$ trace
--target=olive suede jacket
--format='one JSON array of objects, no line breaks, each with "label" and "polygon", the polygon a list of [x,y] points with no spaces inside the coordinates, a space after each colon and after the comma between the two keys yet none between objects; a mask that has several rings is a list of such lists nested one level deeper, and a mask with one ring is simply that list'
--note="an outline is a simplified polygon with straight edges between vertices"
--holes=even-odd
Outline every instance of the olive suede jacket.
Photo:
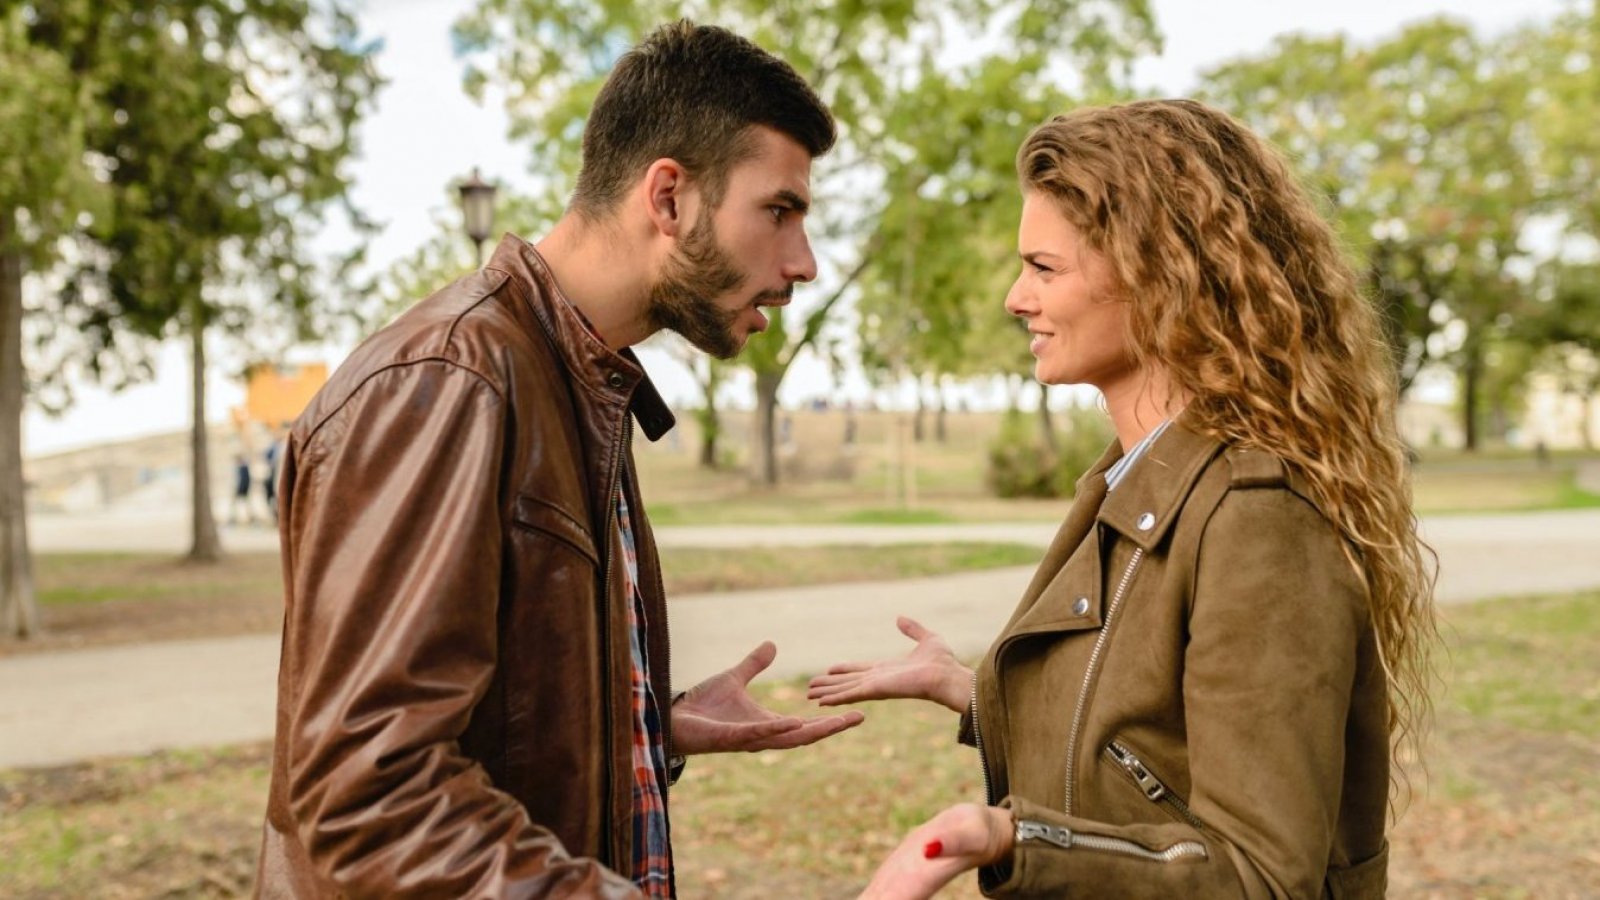
[{"label": "olive suede jacket", "polygon": [[286,601],[272,774],[256,890],[265,897],[638,897],[633,884],[610,869],[631,860],[631,705],[628,609],[615,516],[620,482],[632,511],[655,697],[670,697],[666,610],[655,543],[632,479],[621,478],[635,417],[652,440],[672,426],[673,419],[631,353],[611,351],[584,325],[531,245],[508,235],[485,266],[418,304],[357,349],[310,404],[288,436],[281,486],[281,533]]},{"label": "olive suede jacket", "polygon": [[1021,837],[1009,863],[980,872],[983,889],[992,896],[1243,897],[1383,897],[1387,865],[1385,826],[1390,783],[1385,678],[1369,616],[1365,581],[1347,559],[1343,538],[1280,460],[1263,452],[1226,447],[1187,428],[1181,415],[1109,495],[1102,475],[1122,453],[1115,445],[1079,483],[1077,499],[1011,620],[980,665],[962,733],[980,748],[991,802],[1000,797],[1019,822]]}]

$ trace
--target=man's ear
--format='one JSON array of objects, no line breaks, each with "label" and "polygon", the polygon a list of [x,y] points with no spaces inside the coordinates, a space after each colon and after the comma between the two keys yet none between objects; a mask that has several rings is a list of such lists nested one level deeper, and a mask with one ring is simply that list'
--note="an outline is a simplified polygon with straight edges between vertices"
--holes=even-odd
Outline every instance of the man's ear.
[{"label": "man's ear", "polygon": [[658,232],[667,237],[678,237],[681,230],[686,229],[691,221],[688,217],[690,210],[685,201],[691,192],[687,172],[681,164],[670,158],[660,158],[650,165],[645,174],[642,187],[646,214]]}]

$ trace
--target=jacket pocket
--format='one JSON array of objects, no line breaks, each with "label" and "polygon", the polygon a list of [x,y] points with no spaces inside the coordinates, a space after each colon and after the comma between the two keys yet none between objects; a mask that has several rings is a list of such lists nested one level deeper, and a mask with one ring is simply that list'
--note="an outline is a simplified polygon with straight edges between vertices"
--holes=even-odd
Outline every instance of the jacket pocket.
[{"label": "jacket pocket", "polygon": [[1140,754],[1119,738],[1108,743],[1103,752],[1112,767],[1119,772],[1124,780],[1133,784],[1149,802],[1156,804],[1175,820],[1203,831],[1205,826],[1189,807],[1185,800],[1177,794],[1149,768]]},{"label": "jacket pocket", "polygon": [[558,541],[584,557],[593,565],[599,566],[599,559],[593,537],[578,519],[563,509],[539,498],[523,495],[517,495],[514,512],[514,525],[535,532]]},{"label": "jacket pocket", "polygon": [[1387,879],[1388,847],[1386,843],[1380,851],[1367,859],[1344,868],[1332,869],[1327,873],[1323,896],[1332,900],[1379,900],[1386,896]]}]

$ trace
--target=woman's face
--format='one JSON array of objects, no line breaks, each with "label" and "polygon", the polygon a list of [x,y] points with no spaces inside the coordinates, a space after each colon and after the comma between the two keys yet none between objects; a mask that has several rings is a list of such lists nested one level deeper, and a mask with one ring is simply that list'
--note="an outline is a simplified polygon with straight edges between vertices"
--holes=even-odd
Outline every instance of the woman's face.
[{"label": "woman's face", "polygon": [[1023,261],[1022,270],[1004,301],[1007,311],[1025,320],[1031,338],[1030,349],[1036,359],[1035,378],[1043,384],[1091,384],[1108,396],[1137,373],[1127,340],[1128,303],[1114,298],[1110,268],[1105,259],[1086,244],[1072,225],[1058,211],[1052,198],[1032,191],[1025,195],[1019,231],[1019,255]]}]

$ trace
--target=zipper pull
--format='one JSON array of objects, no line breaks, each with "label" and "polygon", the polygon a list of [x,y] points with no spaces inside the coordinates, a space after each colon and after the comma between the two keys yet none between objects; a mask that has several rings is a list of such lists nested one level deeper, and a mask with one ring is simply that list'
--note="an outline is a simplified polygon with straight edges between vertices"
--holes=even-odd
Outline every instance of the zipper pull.
[{"label": "zipper pull", "polygon": [[1036,821],[1019,819],[1016,824],[1015,840],[1018,844],[1031,840],[1042,841],[1064,849],[1070,849],[1074,847],[1073,834],[1070,829]]},{"label": "zipper pull", "polygon": [[1151,773],[1133,753],[1116,742],[1111,742],[1108,747],[1114,757],[1136,781],[1149,800],[1158,802],[1167,792],[1165,785]]}]

